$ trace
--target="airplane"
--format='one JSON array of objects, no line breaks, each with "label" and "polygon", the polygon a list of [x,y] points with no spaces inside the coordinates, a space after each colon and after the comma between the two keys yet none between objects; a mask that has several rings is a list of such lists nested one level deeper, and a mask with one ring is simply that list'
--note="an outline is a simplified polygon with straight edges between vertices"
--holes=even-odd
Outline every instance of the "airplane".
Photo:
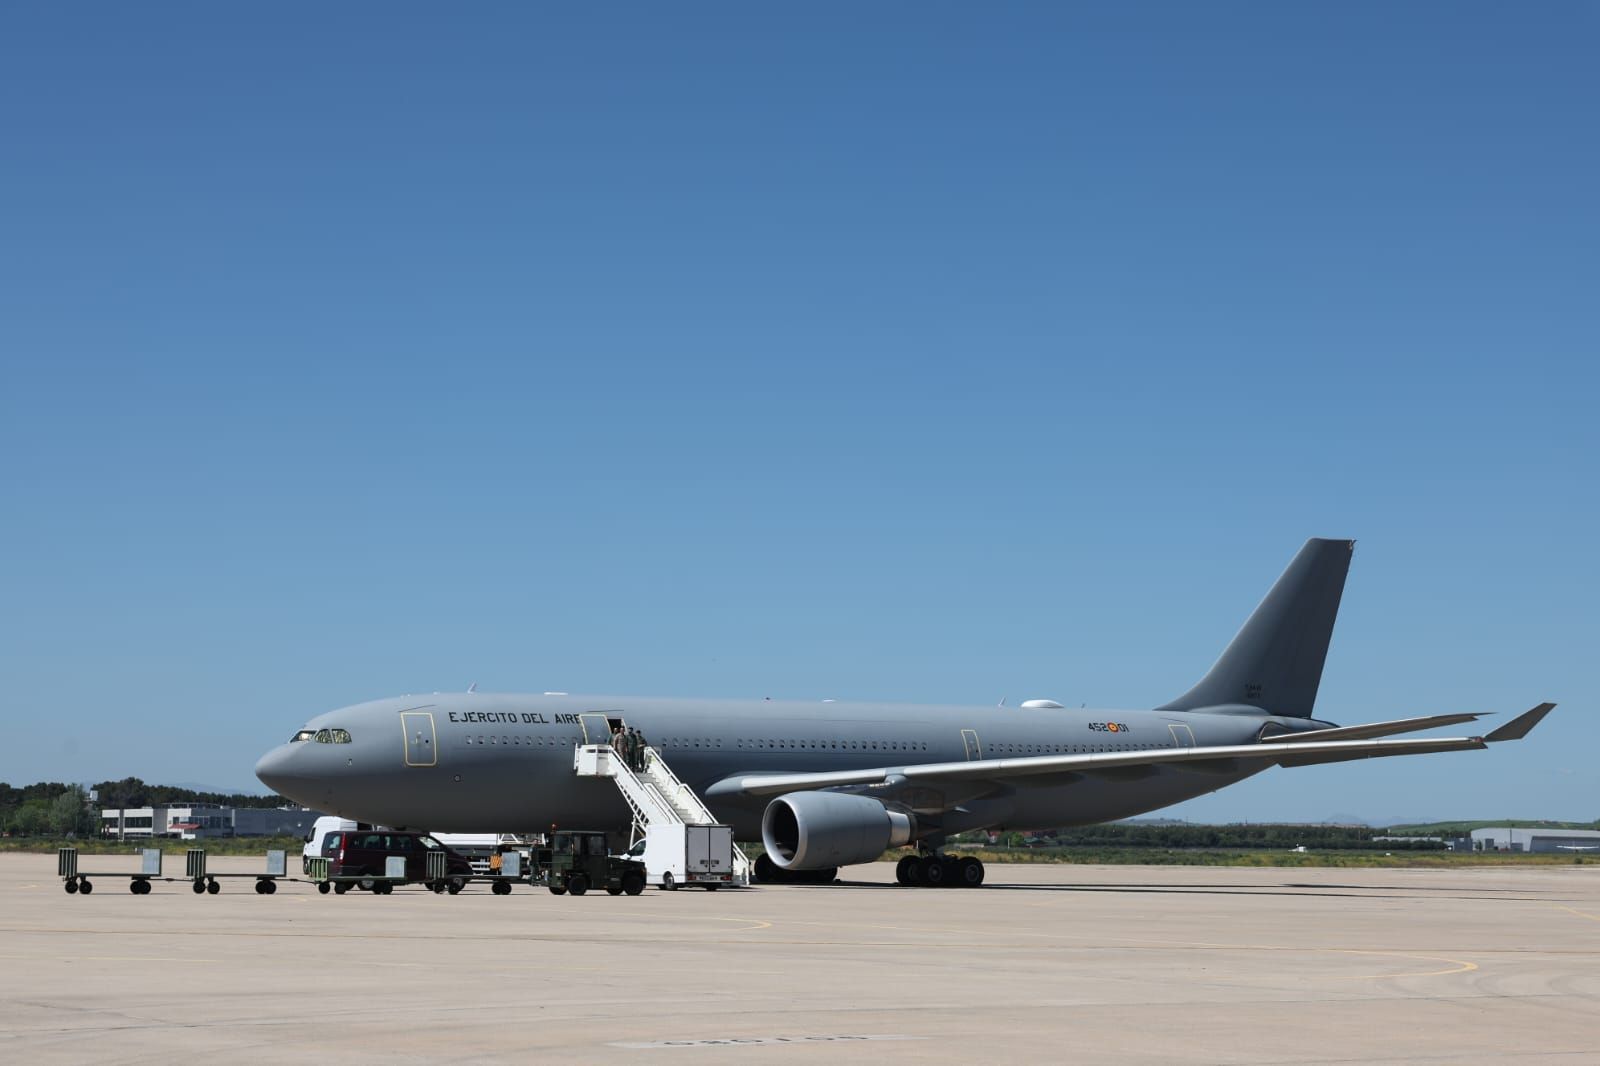
[{"label": "airplane", "polygon": [[626,833],[632,815],[612,780],[575,775],[575,747],[607,741],[616,726],[634,727],[739,840],[765,844],[754,873],[758,882],[832,882],[839,867],[874,861],[889,848],[914,847],[897,865],[896,879],[905,885],[981,885],[986,871],[977,857],[947,854],[946,841],[964,831],[1022,826],[1088,825],[1132,817],[1218,790],[1276,766],[1295,767],[1381,757],[1473,750],[1524,737],[1555,705],[1543,702],[1485,735],[1391,739],[1395,735],[1478,720],[1480,713],[1452,713],[1342,727],[1313,717],[1313,707],[1354,547],[1350,540],[1312,539],[1303,546],[1210,670],[1187,693],[1149,710],[1070,709],[1043,699],[1018,708],[883,703],[460,693],[380,699],[321,714],[259,760],[255,774],[270,789],[310,807],[365,822],[448,832],[498,831],[541,832],[555,825]]}]

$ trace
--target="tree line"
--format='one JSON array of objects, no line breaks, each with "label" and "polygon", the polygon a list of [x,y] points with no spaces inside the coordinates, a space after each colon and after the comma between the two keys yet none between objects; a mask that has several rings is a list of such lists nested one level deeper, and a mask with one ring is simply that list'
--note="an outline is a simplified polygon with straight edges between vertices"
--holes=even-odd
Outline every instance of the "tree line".
[{"label": "tree line", "polygon": [[9,836],[83,837],[98,834],[101,822],[100,810],[167,805],[214,804],[222,806],[277,808],[288,802],[277,795],[205,792],[171,786],[147,784],[134,776],[91,786],[98,797],[98,806],[90,803],[88,790],[77,784],[58,782],[39,782],[19,787],[0,781],[0,831]]},{"label": "tree line", "polygon": [[1375,840],[1385,831],[1368,827],[1280,824],[1192,825],[1111,824],[1044,831],[1036,835],[1007,834],[1003,842],[1014,846],[1122,848],[1191,848],[1288,849],[1302,846],[1313,849],[1394,851],[1443,849],[1448,845],[1435,841]]}]

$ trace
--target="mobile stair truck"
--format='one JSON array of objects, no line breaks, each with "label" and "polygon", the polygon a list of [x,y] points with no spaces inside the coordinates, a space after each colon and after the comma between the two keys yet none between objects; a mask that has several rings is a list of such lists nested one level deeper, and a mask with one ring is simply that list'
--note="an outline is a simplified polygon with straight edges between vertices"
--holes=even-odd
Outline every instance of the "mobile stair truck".
[{"label": "mobile stair truck", "polygon": [[[751,863],[734,842],[731,827],[719,824],[700,798],[674,774],[654,748],[644,749],[644,770],[635,773],[607,743],[580,744],[575,750],[574,771],[579,776],[611,777],[633,813],[634,844],[627,854],[644,860],[648,883],[670,891],[685,885],[715,889],[726,885],[746,886],[750,881]],[[606,736],[604,716],[593,716],[601,719],[593,729],[585,722],[587,736]]]}]

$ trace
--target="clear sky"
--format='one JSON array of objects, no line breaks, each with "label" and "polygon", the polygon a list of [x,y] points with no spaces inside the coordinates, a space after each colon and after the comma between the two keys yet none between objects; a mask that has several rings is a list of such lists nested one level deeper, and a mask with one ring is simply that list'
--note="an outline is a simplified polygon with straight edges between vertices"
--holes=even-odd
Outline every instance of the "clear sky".
[{"label": "clear sky", "polygon": [[9,5],[0,11],[0,521],[1,780],[143,778],[249,787],[254,759],[314,713],[384,694],[464,688],[691,695],[1152,706],[1182,691],[1203,672],[1306,536],[1360,541],[1317,710],[1337,722],[1562,703],[1530,740],[1484,752],[1271,773],[1175,811],[1186,818],[1598,817],[1600,251],[1598,10],[1591,4],[475,5]]}]

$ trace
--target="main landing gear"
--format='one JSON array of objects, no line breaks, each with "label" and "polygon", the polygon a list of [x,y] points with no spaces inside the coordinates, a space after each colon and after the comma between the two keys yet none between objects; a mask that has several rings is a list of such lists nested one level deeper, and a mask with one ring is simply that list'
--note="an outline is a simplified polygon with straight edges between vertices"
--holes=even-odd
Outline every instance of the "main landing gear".
[{"label": "main landing gear", "polygon": [[936,853],[901,857],[896,868],[896,881],[904,886],[949,887],[979,887],[983,882],[986,871],[981,860],[971,856],[949,856]]}]

